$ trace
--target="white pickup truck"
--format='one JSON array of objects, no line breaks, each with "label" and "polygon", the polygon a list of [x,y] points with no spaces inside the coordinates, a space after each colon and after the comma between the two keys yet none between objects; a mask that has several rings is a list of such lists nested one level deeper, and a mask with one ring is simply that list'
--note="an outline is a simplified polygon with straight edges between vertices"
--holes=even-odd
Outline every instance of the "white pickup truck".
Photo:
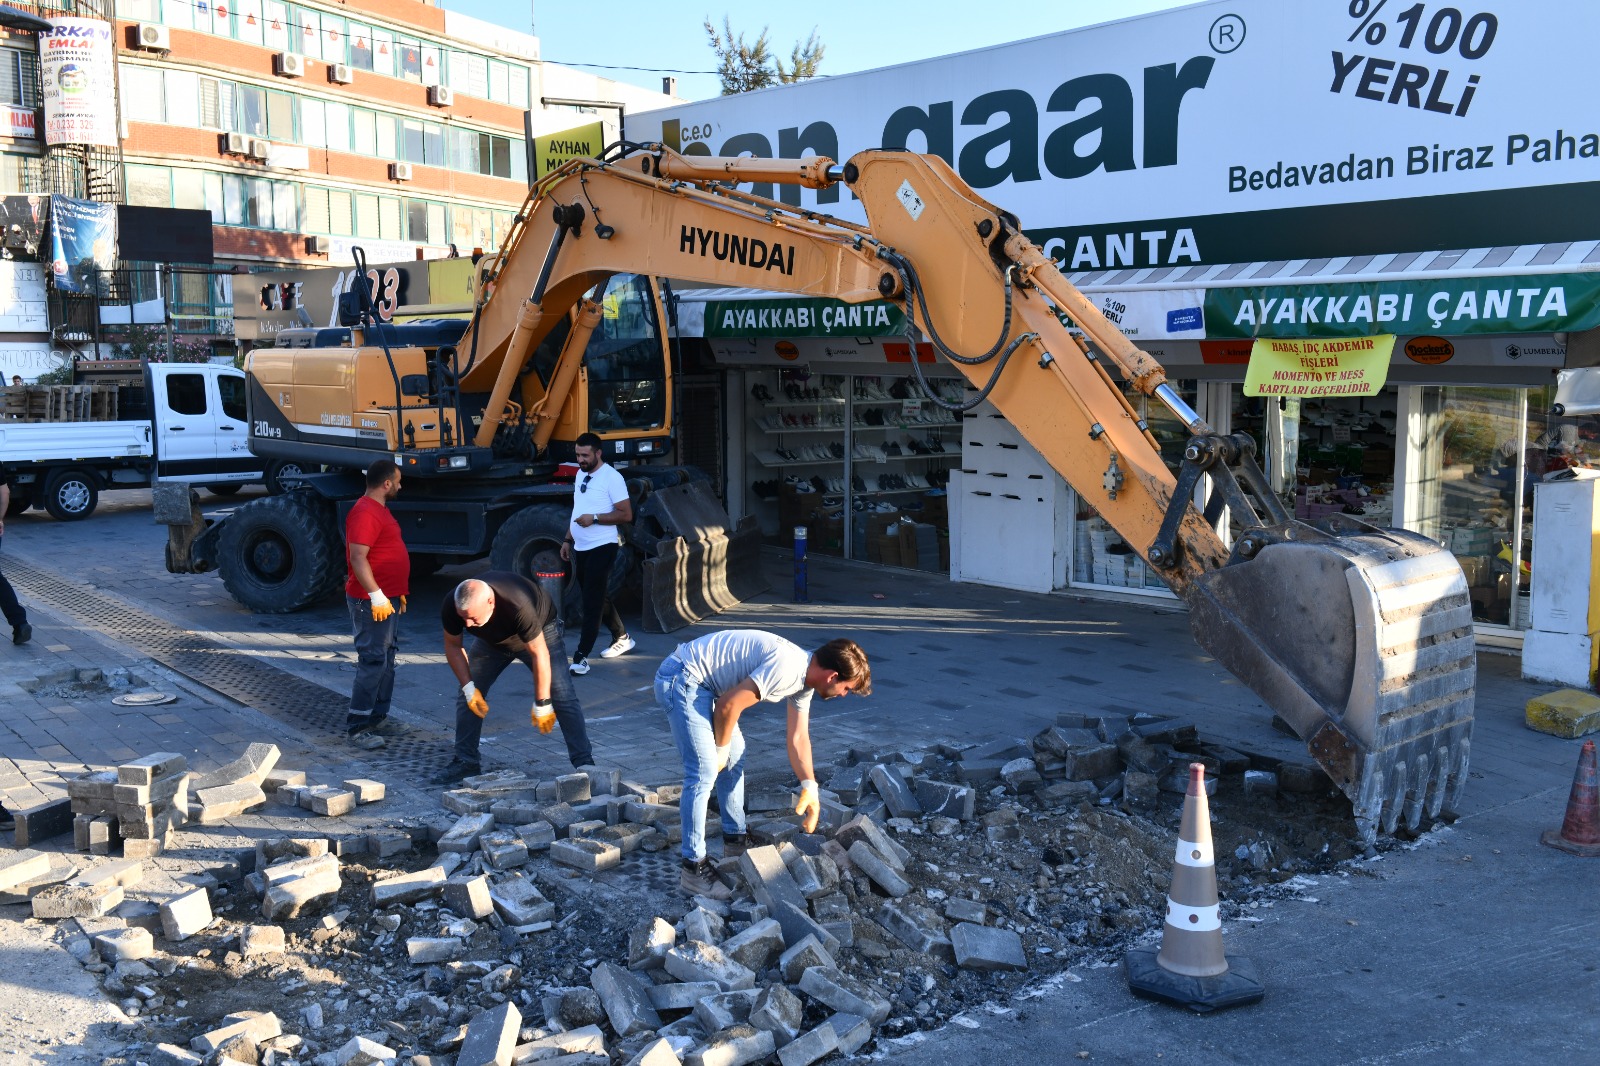
[{"label": "white pickup truck", "polygon": [[299,470],[264,470],[264,462],[249,451],[245,375],[229,365],[79,362],[77,379],[116,384],[119,396],[119,418],[114,421],[56,421],[34,422],[0,420],[0,462],[12,475],[11,513],[39,505],[60,521],[86,518],[95,510],[102,489],[147,487],[159,481],[190,482],[227,495],[244,483],[262,481],[269,472],[268,487],[279,490],[278,477]]}]

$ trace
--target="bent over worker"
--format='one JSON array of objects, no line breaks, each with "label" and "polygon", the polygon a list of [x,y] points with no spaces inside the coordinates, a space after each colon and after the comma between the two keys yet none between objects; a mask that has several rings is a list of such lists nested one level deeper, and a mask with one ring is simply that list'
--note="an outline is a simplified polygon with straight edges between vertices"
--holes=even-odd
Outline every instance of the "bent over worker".
[{"label": "bent over worker", "polygon": [[746,844],[744,801],[744,740],[738,724],[743,711],[756,703],[787,701],[787,745],[789,761],[802,789],[795,810],[804,817],[805,832],[814,832],[821,812],[809,738],[809,711],[813,694],[825,700],[853,692],[869,696],[871,688],[870,668],[864,651],[851,639],[834,639],[812,653],[775,634],[757,630],[725,630],[705,635],[681,646],[661,664],[655,678],[655,696],[667,716],[684,765],[684,783],[680,806],[682,831],[680,888],[689,895],[725,895],[706,856],[705,821],[712,787],[718,796],[726,854],[737,854]]},{"label": "bent over worker", "polygon": [[[551,597],[536,583],[508,571],[489,571],[462,582],[440,607],[446,660],[462,689],[457,697],[455,758],[435,783],[451,783],[481,771],[479,748],[482,726],[489,709],[487,698],[490,687],[513,660],[530,667],[535,694],[530,721],[543,734],[549,734],[559,723],[573,767],[592,765],[593,757],[580,705],[569,673],[561,623]],[[463,635],[472,636],[470,646],[463,643]]]}]

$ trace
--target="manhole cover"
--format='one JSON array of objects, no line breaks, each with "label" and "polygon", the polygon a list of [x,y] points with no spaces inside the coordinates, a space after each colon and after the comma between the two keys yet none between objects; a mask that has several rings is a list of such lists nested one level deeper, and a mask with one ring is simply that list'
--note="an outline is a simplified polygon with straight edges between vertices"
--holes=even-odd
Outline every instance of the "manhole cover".
[{"label": "manhole cover", "polygon": [[149,706],[160,705],[175,702],[177,697],[171,694],[154,691],[131,693],[113,698],[111,702],[121,706]]}]

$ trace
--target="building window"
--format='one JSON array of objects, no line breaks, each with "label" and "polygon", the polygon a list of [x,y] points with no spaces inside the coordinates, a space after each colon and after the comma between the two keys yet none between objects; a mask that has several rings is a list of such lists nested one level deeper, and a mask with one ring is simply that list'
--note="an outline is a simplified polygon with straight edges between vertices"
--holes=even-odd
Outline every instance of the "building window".
[{"label": "building window", "polygon": [[172,206],[181,209],[206,209],[205,174],[199,171],[182,168],[172,169]]},{"label": "building window", "polygon": [[366,194],[356,194],[355,199],[355,236],[365,238],[377,239],[379,235],[379,223],[378,196]]},{"label": "building window", "polygon": [[493,60],[488,62],[488,89],[489,99],[496,102],[506,103],[510,101],[509,90],[509,77],[510,73],[508,65],[497,60]]},{"label": "building window", "polygon": [[167,208],[171,206],[171,178],[169,168],[128,164],[126,168],[126,190],[127,202],[132,205]]},{"label": "building window", "polygon": [[34,107],[39,105],[36,89],[38,82],[38,58],[36,52],[4,47],[0,52],[0,103],[23,107]]},{"label": "building window", "polygon": [[[161,6],[159,0],[116,0],[115,11],[118,18],[133,21],[155,22],[159,20]],[[40,4],[40,8],[47,9],[54,5]]]},{"label": "building window", "polygon": [[267,96],[267,124],[268,136],[275,141],[291,143],[296,141],[294,116],[295,112],[295,96],[284,92],[270,92]]},{"label": "building window", "polygon": [[224,201],[224,223],[230,225],[244,225],[246,216],[245,201],[245,180],[241,177],[230,175],[224,175],[223,185]]},{"label": "building window", "polygon": [[351,109],[348,104],[330,102],[325,105],[327,144],[328,150],[349,152],[351,147]]},{"label": "building window", "polygon": [[392,77],[395,73],[395,48],[394,37],[391,32],[374,28],[372,34],[373,69],[375,73]]},{"label": "building window", "polygon": [[299,51],[299,36],[293,32],[290,22],[288,5],[277,0],[266,0],[263,4],[264,42],[267,47],[277,51]]},{"label": "building window", "polygon": [[519,66],[511,66],[509,74],[509,103],[518,108],[528,108],[530,99],[530,76],[527,68]]},{"label": "building window", "polygon": [[447,231],[445,206],[441,204],[428,204],[428,242],[434,244],[445,244]]},{"label": "building window", "polygon": [[401,227],[401,201],[392,197],[382,197],[379,204],[379,235],[380,239],[398,241],[404,238]]},{"label": "building window", "polygon": [[325,105],[323,101],[306,98],[299,99],[301,138],[302,143],[312,147],[324,148],[328,146]]},{"label": "building window", "polygon": [[375,113],[364,109],[353,109],[353,146],[355,154],[372,157],[377,155],[377,117]]},{"label": "building window", "polygon": [[425,163],[423,130],[421,122],[403,121],[402,126],[401,156],[404,160],[418,164]]},{"label": "building window", "polygon": [[353,219],[352,196],[349,192],[329,190],[330,234],[349,237],[353,232]]},{"label": "building window", "polygon": [[425,45],[420,49],[422,61],[422,71],[421,75],[422,83],[429,86],[441,84],[443,80],[443,50],[436,46]]},{"label": "building window", "polygon": [[284,231],[295,231],[299,229],[298,184],[289,182],[273,182],[273,228]]},{"label": "building window", "polygon": [[291,47],[303,55],[314,58],[322,58],[323,54],[321,24],[318,12],[295,6],[291,12],[289,18]]},{"label": "building window", "polygon": [[272,182],[266,179],[252,178],[248,180],[249,194],[246,217],[248,225],[263,228],[272,228],[274,220]]},{"label": "building window", "polygon": [[120,83],[123,118],[134,121],[159,123],[164,122],[162,80],[162,72],[156,68],[130,65],[122,69]]},{"label": "building window", "polygon": [[346,21],[341,16],[325,13],[320,14],[320,34],[321,56],[327,63],[344,64],[350,63]]},{"label": "building window", "polygon": [[510,150],[510,141],[506,138],[498,137],[492,139],[492,174],[497,177],[511,178]]},{"label": "building window", "polygon": [[212,173],[204,174],[205,206],[211,212],[213,224],[218,226],[226,223],[226,217],[224,204],[224,188],[223,175]]},{"label": "building window", "polygon": [[420,41],[402,36],[397,39],[396,46],[397,69],[400,77],[415,82],[422,82],[422,58]]},{"label": "building window", "polygon": [[[164,76],[166,123],[187,128],[196,128],[202,126],[200,79],[194,72],[167,69]],[[124,117],[136,117],[137,112],[131,113],[125,108]],[[131,68],[123,67],[124,74]]]},{"label": "building window", "polygon": [[406,205],[406,239],[420,243],[427,243],[427,202],[418,200],[407,200]]},{"label": "building window", "polygon": [[[170,27],[185,29],[194,29],[197,14],[191,3],[168,2],[160,5],[160,21]],[[203,21],[206,15],[197,16]]]},{"label": "building window", "polygon": [[326,188],[308,187],[304,191],[305,212],[304,227],[308,233],[331,233],[329,210],[329,192]]},{"label": "building window", "polygon": [[244,42],[259,45],[264,43],[261,0],[234,0],[233,4],[237,22],[235,29],[237,39]]},{"label": "building window", "polygon": [[377,154],[379,158],[392,160],[397,158],[396,133],[397,127],[397,121],[394,117],[380,114],[376,116],[376,126]]},{"label": "building window", "polygon": [[449,165],[453,170],[475,174],[478,170],[478,135],[470,131],[455,129],[449,129],[446,134],[450,147],[450,156]]},{"label": "building window", "polygon": [[423,153],[424,161],[427,165],[443,168],[448,165],[445,155],[444,146],[444,132],[442,127],[433,123],[423,125]]},{"label": "building window", "polygon": [[[200,77],[198,95],[199,117],[198,125],[205,128],[227,130],[232,128],[232,85],[207,77]],[[227,89],[227,102],[225,107],[224,100],[224,88],[225,84]]]},{"label": "building window", "polygon": [[348,26],[349,64],[353,68],[370,71],[374,70],[374,60],[371,31],[370,27],[352,21]]},{"label": "building window", "polygon": [[267,137],[266,92],[258,87],[246,85],[238,85],[236,89],[238,100],[238,129],[255,137]]}]

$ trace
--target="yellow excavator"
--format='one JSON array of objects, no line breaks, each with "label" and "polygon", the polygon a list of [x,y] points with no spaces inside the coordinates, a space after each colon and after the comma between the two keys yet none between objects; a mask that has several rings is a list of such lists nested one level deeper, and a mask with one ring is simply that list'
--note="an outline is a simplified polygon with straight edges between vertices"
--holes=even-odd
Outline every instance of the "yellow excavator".
[{"label": "yellow excavator", "polygon": [[[563,375],[575,375],[598,314],[594,298],[618,274],[861,301],[887,299],[903,306],[912,342],[928,341],[973,384],[973,397],[955,405],[924,384],[928,402],[959,412],[988,400],[1188,605],[1197,642],[1258,695],[1306,741],[1310,753],[1351,800],[1360,833],[1367,841],[1455,805],[1467,775],[1475,682],[1474,639],[1466,581],[1453,556],[1425,537],[1340,515],[1315,525],[1294,520],[1265,482],[1247,433],[1219,434],[1171,389],[1161,366],[1114,328],[1023,233],[1018,218],[978,197],[940,158],[884,149],[859,153],[849,160],[688,157],[661,145],[620,145],[600,159],[572,159],[535,185],[500,256],[485,266],[475,318],[455,345],[344,348],[337,363],[253,362],[251,415],[258,439],[282,418],[304,421],[284,404],[313,404],[309,417],[339,418],[356,446],[397,455],[408,477],[490,465],[501,443],[531,433],[536,446],[563,417]],[[868,222],[858,225],[753,194],[740,187],[773,183],[821,189],[842,182],[864,206]],[[1150,429],[1118,388],[1114,374],[1171,410],[1191,433],[1176,475],[1165,465]],[[645,561],[659,594],[685,595],[664,572],[727,550],[720,543]],[[1232,544],[1216,529],[1227,513]]]}]

